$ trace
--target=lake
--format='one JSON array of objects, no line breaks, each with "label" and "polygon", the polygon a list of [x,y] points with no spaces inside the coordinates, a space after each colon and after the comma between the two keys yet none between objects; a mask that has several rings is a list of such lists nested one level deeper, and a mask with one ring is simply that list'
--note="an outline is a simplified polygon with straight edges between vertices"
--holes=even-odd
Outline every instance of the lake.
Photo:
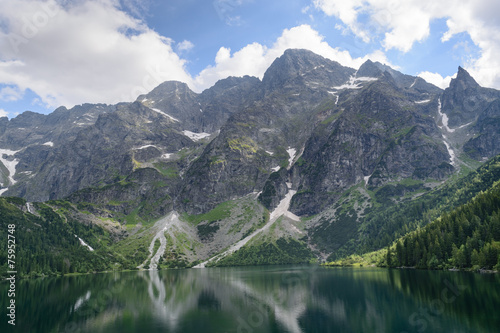
[{"label": "lake", "polygon": [[16,281],[16,327],[7,324],[6,309],[8,283],[0,283],[2,314],[0,332],[55,332],[59,333],[80,332],[145,332],[216,333],[235,332],[240,333],[259,332],[496,332],[500,331],[500,278],[497,274],[483,275],[473,273],[366,268],[330,268],[306,265],[302,266],[280,266],[217,268],[112,273]]}]

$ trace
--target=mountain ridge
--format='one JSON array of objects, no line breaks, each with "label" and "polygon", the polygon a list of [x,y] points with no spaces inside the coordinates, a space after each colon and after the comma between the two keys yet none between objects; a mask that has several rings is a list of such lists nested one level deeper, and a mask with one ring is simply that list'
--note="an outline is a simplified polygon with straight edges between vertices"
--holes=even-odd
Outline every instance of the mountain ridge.
[{"label": "mountain ridge", "polygon": [[[305,50],[288,50],[268,68],[262,80],[253,77],[225,78],[200,94],[192,92],[185,83],[174,81],[165,82],[132,103],[120,103],[114,106],[85,104],[69,110],[63,107],[46,116],[27,112],[13,119],[0,121],[0,179],[2,195],[23,197],[29,201],[67,200],[75,207],[99,218],[112,220],[118,223],[146,228],[154,221],[171,221],[165,216],[180,216],[176,225],[183,225],[167,250],[182,247],[186,262],[206,259],[248,232],[262,229],[270,220],[249,218],[251,210],[258,217],[278,211],[283,213],[251,240],[251,244],[273,244],[279,247],[275,254],[286,248],[306,247],[321,259],[340,251],[352,251],[348,245],[361,238],[364,222],[376,205],[387,205],[421,195],[471,169],[500,152],[499,91],[481,87],[462,67],[448,89],[442,90],[419,78],[401,73],[383,64],[366,61],[357,71]],[[197,251],[183,244],[184,236],[199,247]],[[221,218],[198,221],[194,216],[213,216]]]}]

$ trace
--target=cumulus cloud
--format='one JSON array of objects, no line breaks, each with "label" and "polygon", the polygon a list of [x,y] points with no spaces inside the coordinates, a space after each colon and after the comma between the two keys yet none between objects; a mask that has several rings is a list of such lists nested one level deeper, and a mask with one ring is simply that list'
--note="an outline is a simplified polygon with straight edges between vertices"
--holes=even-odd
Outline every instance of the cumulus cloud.
[{"label": "cumulus cloud", "polygon": [[3,109],[0,108],[0,118],[3,117],[8,117],[9,115],[9,113]]},{"label": "cumulus cloud", "polygon": [[71,106],[86,102],[93,102],[113,103],[133,100],[140,94],[149,91],[165,80],[178,80],[190,83],[191,78],[185,69],[185,60],[181,59],[172,49],[173,41],[160,35],[120,9],[119,2],[112,0],[99,0],[79,1],[64,6],[54,0],[41,1],[35,0],[2,0],[0,4],[0,19],[5,22],[0,31],[0,83],[22,91],[30,87],[50,108],[62,105]]},{"label": "cumulus cloud", "polygon": [[479,56],[463,65],[476,79],[482,85],[500,88],[500,59],[498,55],[500,51],[500,21],[497,16],[500,11],[500,2],[496,0],[463,1],[459,3],[455,0],[410,0],[404,1],[390,0],[355,0],[351,1],[337,0],[313,0],[314,5],[327,15],[339,18],[348,30],[365,41],[372,41],[377,37],[381,37],[383,47],[387,50],[394,49],[404,52],[410,51],[413,45],[426,39],[430,33],[430,23],[437,19],[445,19],[448,29],[441,38],[442,42],[450,41],[452,37],[460,33],[467,33],[481,51]]},{"label": "cumulus cloud", "polygon": [[438,73],[428,72],[430,71],[425,71],[420,73],[416,76],[418,76],[422,78],[426,81],[433,84],[438,87],[445,89],[449,86],[451,79],[455,77],[456,75],[444,77]]},{"label": "cumulus cloud", "polygon": [[[137,96],[148,92],[164,81],[175,80],[185,82],[194,90],[199,92],[213,85],[217,80],[232,76],[252,75],[261,78],[270,64],[288,48],[305,48],[344,65],[357,68],[369,58],[390,65],[383,51],[377,51],[360,58],[353,58],[348,51],[330,46],[320,34],[309,25],[302,25],[284,30],[271,46],[255,42],[235,51],[222,46],[214,57],[214,65],[208,66],[193,78],[186,70],[187,61],[180,56],[195,46],[188,40],[177,42],[150,29],[141,19],[131,16],[122,10],[124,4],[140,4],[140,1],[96,0],[84,0],[72,2],[51,0],[0,0],[0,21],[4,22],[0,26],[0,100],[13,101],[24,98],[24,93],[28,88],[40,97],[40,102],[49,107],[64,105],[68,107],[83,103],[113,103],[135,100]],[[249,0],[219,0],[219,7],[230,12]]]},{"label": "cumulus cloud", "polygon": [[383,52],[377,51],[360,58],[353,58],[348,51],[331,47],[318,32],[308,25],[301,25],[293,28],[284,30],[271,47],[267,47],[258,43],[250,44],[232,54],[229,48],[221,47],[218,52],[215,58],[215,66],[210,66],[205,69],[196,77],[194,86],[199,90],[209,87],[218,80],[231,75],[236,76],[250,75],[262,78],[266,70],[277,57],[281,56],[286,49],[293,48],[301,48],[310,50],[324,57],[338,62],[345,66],[357,68],[368,59],[388,64],[390,64]]}]

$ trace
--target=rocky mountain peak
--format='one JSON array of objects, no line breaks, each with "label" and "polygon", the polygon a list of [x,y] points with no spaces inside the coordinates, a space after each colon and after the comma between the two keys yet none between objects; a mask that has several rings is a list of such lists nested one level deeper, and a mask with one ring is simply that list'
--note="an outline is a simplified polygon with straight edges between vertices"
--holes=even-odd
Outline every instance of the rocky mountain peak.
[{"label": "rocky mountain peak", "polygon": [[481,87],[479,85],[474,79],[465,69],[460,66],[458,68],[457,78],[451,80],[450,85],[450,89],[451,89],[458,90],[456,89],[464,90],[468,88],[477,88]]},{"label": "rocky mountain peak", "polygon": [[146,98],[148,99],[155,100],[164,98],[168,97],[195,96],[196,94],[191,90],[187,84],[182,82],[176,81],[166,81],[155,88],[149,93],[144,95],[140,95],[136,100],[141,101]]},{"label": "rocky mountain peak", "polygon": [[274,61],[265,73],[262,82],[264,87],[267,91],[276,89],[296,87],[297,84],[307,85],[307,82],[316,84],[320,83],[327,86],[344,84],[355,71],[351,68],[345,67],[336,62],[323,57],[308,50],[298,49],[287,49],[283,55]]},{"label": "rocky mountain peak", "polygon": [[202,94],[205,98],[208,97],[213,97],[240,89],[247,89],[252,87],[256,87],[261,82],[258,78],[251,76],[246,75],[241,77],[230,76],[230,77],[217,81],[213,86],[203,91]]},{"label": "rocky mountain peak", "polygon": [[296,49],[290,49],[285,51],[283,55],[275,60],[267,70],[264,75],[263,80],[264,84],[268,85],[274,83],[278,84],[297,76],[305,70],[318,66],[323,63],[326,59],[308,50]]},{"label": "rocky mountain peak", "polygon": [[451,80],[450,85],[444,92],[442,98],[442,112],[448,115],[449,120],[448,124],[452,127],[458,127],[469,123],[477,119],[480,113],[494,100],[500,97],[500,93],[496,90],[488,88],[481,87],[467,71],[459,66],[457,77]]},{"label": "rocky mountain peak", "polygon": [[377,62],[377,64],[370,60],[367,60],[366,62],[362,64],[358,70],[356,75],[359,77],[379,77],[382,75],[383,71],[380,67],[381,64]]}]

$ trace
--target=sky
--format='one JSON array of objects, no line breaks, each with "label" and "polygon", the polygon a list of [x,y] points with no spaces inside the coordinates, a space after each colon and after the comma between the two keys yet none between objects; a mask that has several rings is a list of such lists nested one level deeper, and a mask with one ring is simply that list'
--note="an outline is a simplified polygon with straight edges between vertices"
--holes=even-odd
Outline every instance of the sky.
[{"label": "sky", "polygon": [[442,88],[446,88],[461,65],[483,86],[500,89],[500,1],[493,0],[264,0],[0,0],[0,116],[14,117],[27,110],[47,114],[60,106],[72,107],[84,103],[114,103],[133,101],[168,79],[186,82],[194,92],[201,92],[225,77],[249,75],[261,78],[273,61],[289,48],[304,48],[355,69],[368,59],[384,63],[406,74],[417,75]]}]

